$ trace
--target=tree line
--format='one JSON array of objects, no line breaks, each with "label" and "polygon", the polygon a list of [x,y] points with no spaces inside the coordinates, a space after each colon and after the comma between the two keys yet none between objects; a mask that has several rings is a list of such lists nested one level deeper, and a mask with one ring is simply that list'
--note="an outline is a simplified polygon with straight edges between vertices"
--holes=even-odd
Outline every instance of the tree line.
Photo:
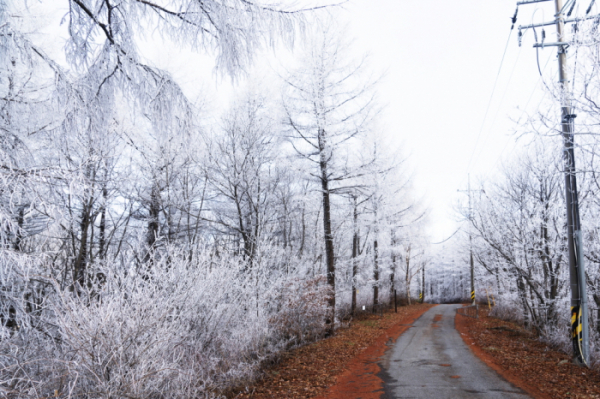
[{"label": "tree line", "polygon": [[[31,9],[15,4],[0,3],[0,336],[0,388],[6,397],[214,397],[254,376],[262,363],[282,350],[331,334],[341,320],[364,306],[371,310],[390,302],[397,289],[411,299],[410,285],[424,263],[426,247],[419,238],[426,211],[412,192],[406,156],[390,142],[377,120],[382,110],[376,95],[377,79],[365,58],[352,59],[347,42],[335,24],[336,6],[304,8],[245,1],[146,1],[72,0],[65,3],[65,59],[38,45],[27,24],[36,17]],[[139,52],[136,41],[147,30],[155,30],[165,41],[216,54],[218,71],[241,80],[227,108],[212,118],[206,118],[201,105],[189,100],[169,73],[152,66]],[[264,48],[296,42],[297,61],[257,83],[243,74]]]}]

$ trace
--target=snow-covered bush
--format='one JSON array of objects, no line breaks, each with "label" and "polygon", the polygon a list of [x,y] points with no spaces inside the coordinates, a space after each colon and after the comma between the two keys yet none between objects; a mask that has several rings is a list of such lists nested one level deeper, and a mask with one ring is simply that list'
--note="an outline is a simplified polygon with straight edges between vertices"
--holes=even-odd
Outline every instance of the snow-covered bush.
[{"label": "snow-covered bush", "polygon": [[[117,264],[108,264],[97,268],[95,282],[75,289],[62,289],[58,282],[33,272],[43,270],[45,260],[31,259],[5,250],[1,256],[3,299],[2,315],[11,314],[12,324],[4,315],[0,347],[0,386],[3,396],[10,398],[71,397],[185,398],[216,397],[225,389],[253,376],[261,360],[273,355],[291,343],[297,343],[318,337],[323,329],[327,287],[319,277],[307,282],[299,281],[296,276],[275,278],[270,282],[262,280],[259,288],[266,294],[257,296],[255,275],[240,258],[229,256],[213,257],[203,254],[195,264],[188,262],[184,252],[171,250],[154,256],[151,262],[140,264],[131,256],[125,257]],[[31,291],[37,284],[45,286],[46,294],[37,313],[31,311]],[[277,307],[268,301],[278,295]],[[258,269],[265,265],[258,263],[253,266]]]},{"label": "snow-covered bush", "polygon": [[287,280],[280,288],[276,298],[273,298],[273,303],[276,303],[279,309],[270,320],[275,332],[281,339],[286,340],[291,344],[298,344],[318,339],[324,335],[326,326],[325,324],[328,312],[327,300],[332,291],[326,284],[326,279],[321,275],[314,278],[305,279],[295,278]]},{"label": "snow-covered bush", "polygon": [[507,304],[508,303],[500,303],[493,307],[489,314],[490,316],[494,317],[519,324],[524,324],[524,316],[523,312],[521,308],[517,306],[516,302]]}]

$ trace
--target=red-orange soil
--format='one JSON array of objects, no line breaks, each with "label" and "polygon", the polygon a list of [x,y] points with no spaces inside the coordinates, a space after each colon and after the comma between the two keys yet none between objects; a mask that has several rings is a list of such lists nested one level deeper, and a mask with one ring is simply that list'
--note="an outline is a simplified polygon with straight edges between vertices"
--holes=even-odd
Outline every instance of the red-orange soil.
[{"label": "red-orange soil", "polygon": [[380,359],[384,354],[389,344],[393,344],[400,335],[409,328],[411,324],[425,312],[428,308],[421,308],[407,314],[400,322],[385,330],[380,336],[373,340],[368,348],[350,362],[346,371],[337,377],[335,385],[331,387],[322,395],[315,399],[349,399],[353,398],[370,399],[379,399],[383,391],[383,381],[377,375],[381,370],[378,363]]},{"label": "red-orange soil", "polygon": [[579,367],[573,364],[567,354],[552,349],[542,343],[530,332],[515,324],[487,316],[488,310],[479,310],[480,319],[457,315],[455,319],[455,325],[465,342],[479,358],[510,382],[524,390],[535,399],[549,399],[578,398],[583,399],[600,398],[600,372]]},{"label": "red-orange soil", "polygon": [[337,330],[333,337],[291,351],[283,355],[278,364],[265,371],[262,379],[242,389],[229,393],[228,398],[261,399],[304,399],[313,398],[326,399],[379,398],[383,390],[383,381],[376,376],[379,371],[378,361],[388,347],[386,344],[394,342],[413,322],[432,306],[427,304],[398,307],[398,314],[392,310],[385,312],[382,316],[370,314],[362,314],[351,323],[350,327]]}]

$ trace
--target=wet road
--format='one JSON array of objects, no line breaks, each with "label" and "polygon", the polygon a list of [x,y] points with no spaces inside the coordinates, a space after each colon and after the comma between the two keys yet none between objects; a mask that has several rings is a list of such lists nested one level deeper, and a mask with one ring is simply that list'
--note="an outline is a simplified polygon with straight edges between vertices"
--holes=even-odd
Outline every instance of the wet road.
[{"label": "wet road", "polygon": [[443,399],[466,398],[515,398],[522,399],[530,397],[522,391],[505,380],[476,357],[467,346],[454,326],[455,309],[461,305],[440,305],[432,308],[424,314],[398,339],[393,347],[387,352],[382,365],[383,370],[380,376],[385,380],[385,394],[381,397],[388,399],[404,398]]}]

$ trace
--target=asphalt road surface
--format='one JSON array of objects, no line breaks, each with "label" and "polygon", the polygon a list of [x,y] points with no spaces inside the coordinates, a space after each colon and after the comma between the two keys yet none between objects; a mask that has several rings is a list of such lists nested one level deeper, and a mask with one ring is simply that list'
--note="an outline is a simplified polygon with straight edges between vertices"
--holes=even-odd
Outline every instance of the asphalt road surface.
[{"label": "asphalt road surface", "polygon": [[454,326],[455,309],[462,305],[439,305],[432,308],[424,314],[398,339],[393,347],[387,352],[382,365],[383,370],[380,376],[385,381],[385,394],[381,396],[386,399],[407,398],[439,399],[470,398],[515,398],[522,399],[530,397],[521,390],[509,383],[475,356],[465,343]]}]

